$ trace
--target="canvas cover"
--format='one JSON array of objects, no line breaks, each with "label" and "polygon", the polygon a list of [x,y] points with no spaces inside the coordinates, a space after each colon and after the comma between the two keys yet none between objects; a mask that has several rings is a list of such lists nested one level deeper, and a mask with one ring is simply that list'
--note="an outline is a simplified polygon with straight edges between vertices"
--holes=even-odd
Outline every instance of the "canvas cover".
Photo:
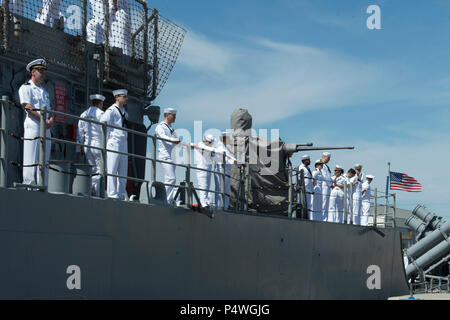
[{"label": "canvas cover", "polygon": [[[252,126],[252,118],[247,109],[236,109],[231,116],[232,142],[232,146],[233,152],[240,161],[250,162],[247,170],[249,175],[248,194],[248,212],[254,212],[287,215],[288,205],[288,192],[289,188],[288,179],[288,174],[286,168],[287,154],[285,150],[285,143],[280,139],[273,141],[269,141],[259,137],[255,137],[251,135],[250,130]],[[231,172],[231,186],[230,209],[239,208],[238,198],[245,199],[245,192],[246,188],[243,182],[240,185],[240,176],[245,174],[247,168],[233,166]]]}]

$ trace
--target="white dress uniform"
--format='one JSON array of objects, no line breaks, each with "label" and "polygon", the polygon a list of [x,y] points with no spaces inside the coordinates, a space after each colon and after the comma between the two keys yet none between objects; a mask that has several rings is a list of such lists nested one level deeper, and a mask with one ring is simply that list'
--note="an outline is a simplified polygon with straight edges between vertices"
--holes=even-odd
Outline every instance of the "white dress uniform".
[{"label": "white dress uniform", "polygon": [[[343,223],[344,221],[343,213],[344,209],[344,191],[340,187],[336,186],[330,192],[328,216],[328,222],[332,222]],[[345,177],[341,175],[336,180],[336,184],[344,184],[345,180]],[[334,181],[335,176],[331,177]]]},{"label": "white dress uniform", "polygon": [[331,171],[328,165],[324,163],[322,171],[321,170],[322,176],[322,212],[324,219],[324,221],[327,221],[328,217],[328,212],[330,200],[331,186],[333,183],[331,176]]},{"label": "white dress uniform", "polygon": [[52,27],[53,25],[53,21],[59,19],[63,16],[61,12],[61,0],[43,0],[43,5],[38,14],[35,21],[48,26]]},{"label": "white dress uniform", "polygon": [[[311,170],[307,165],[306,167],[303,163],[298,167],[299,173],[303,172],[304,178],[305,187],[306,195],[306,203],[308,215],[310,220],[313,220],[313,217],[311,209],[311,196],[314,191],[314,187],[312,179],[313,178]],[[301,201],[300,197],[300,193],[299,196],[299,202]]]},{"label": "white dress uniform", "polygon": [[[225,193],[224,210],[228,209],[229,205],[229,195],[231,191],[231,178],[229,177],[231,173],[231,167],[235,162],[237,160],[226,145],[221,141],[219,141],[216,150],[217,150],[215,158],[215,171],[222,174],[224,167],[226,176],[225,179]],[[222,178],[221,174],[214,174],[215,182],[215,192],[221,192]],[[215,196],[215,202],[218,208],[222,207],[222,199],[220,194],[216,193]],[[223,162],[223,154],[224,152],[227,156],[225,161],[225,165]]]},{"label": "white dress uniform", "polygon": [[[175,150],[176,144],[166,141],[158,140],[158,159],[169,162],[175,162]],[[156,126],[155,132],[157,137],[166,139],[174,141],[177,137],[175,130],[168,124],[164,120]],[[161,163],[164,171],[164,184],[176,184],[176,177],[175,172],[176,166],[171,164]],[[171,186],[165,185],[166,192],[168,204],[172,204],[174,201],[174,197],[176,193],[178,188]]]},{"label": "white dress uniform", "polygon": [[94,0],[90,0],[90,4],[92,9],[92,19],[88,22],[86,27],[87,33],[87,41],[97,44],[103,43],[105,41],[104,37],[105,27],[105,21],[104,6],[103,1]]},{"label": "white dress uniform", "polygon": [[[39,158],[40,142],[38,138],[34,140],[24,140],[23,163],[23,184],[29,184],[34,183],[41,184],[40,175],[36,176],[38,166],[30,167],[25,167],[31,165],[38,164]],[[43,87],[37,86],[31,80],[20,87],[19,92],[20,104],[29,104],[35,108],[39,109],[44,106],[51,110],[49,95]],[[26,117],[24,123],[24,139],[32,139],[40,135],[40,122],[26,113]],[[51,149],[51,140],[46,140],[46,156],[45,163],[48,165]],[[44,185],[47,185],[48,181],[48,170],[46,168]],[[51,137],[50,129],[46,129],[46,137]],[[50,118],[50,114],[47,113],[47,118]]]},{"label": "white dress uniform", "polygon": [[[128,172],[128,156],[111,152],[107,152],[107,173],[126,177]],[[127,153],[128,151],[127,132],[123,130],[111,128],[107,128],[107,149]],[[114,104],[105,111],[101,117],[101,121],[113,126],[125,127],[128,115],[125,109]],[[108,197],[113,198],[126,199],[126,185],[127,179],[108,176],[107,181],[107,189]]]},{"label": "white dress uniform", "polygon": [[[347,185],[347,204],[346,202],[347,208],[347,213],[346,222],[349,223],[350,223],[351,213],[352,207],[354,203],[354,202],[351,201],[353,194],[351,191],[351,185],[356,181],[357,177],[355,176],[351,178],[345,176]],[[355,218],[353,215],[353,224],[355,224]]]},{"label": "white dress uniform", "polygon": [[[78,143],[86,144],[90,146],[101,147],[102,133],[101,125],[79,120],[78,125],[78,133],[77,137]],[[85,148],[85,153],[87,161],[92,167],[92,173],[96,174],[100,173],[101,150],[89,148]],[[104,113],[99,107],[91,106],[79,116],[79,117],[100,122]],[[94,175],[92,178],[92,191],[93,195],[98,196],[100,195],[100,175]]]},{"label": "white dress uniform", "polygon": [[117,47],[122,49],[124,55],[131,56],[131,10],[129,0],[117,0],[117,11],[114,15],[113,1],[110,0],[109,4],[110,12],[110,36],[109,43],[111,47]]},{"label": "white dress uniform", "polygon": [[[214,163],[215,152],[214,148],[209,147],[204,144],[204,142],[200,142],[194,152],[196,166],[201,169],[212,170]],[[196,170],[197,181],[199,189],[209,190],[211,182],[211,173],[201,170]],[[208,206],[211,202],[210,196],[210,192],[206,191],[198,190],[198,194],[200,202],[202,207]]]},{"label": "white dress uniform", "polygon": [[362,183],[363,175],[362,173],[359,175],[355,175],[353,182],[357,182],[356,185],[353,185],[353,224],[356,225],[361,225],[362,202]]},{"label": "white dress uniform", "polygon": [[363,196],[362,197],[362,207],[361,224],[362,226],[366,226],[368,225],[368,221],[370,214],[370,199],[371,189],[370,185],[366,180],[362,185],[362,190],[366,190]]},{"label": "white dress uniform", "polygon": [[323,216],[322,203],[322,175],[321,171],[317,168],[313,171],[312,176],[314,180],[314,186],[313,190],[314,194],[312,196],[311,204],[312,220],[321,221],[326,221]]}]

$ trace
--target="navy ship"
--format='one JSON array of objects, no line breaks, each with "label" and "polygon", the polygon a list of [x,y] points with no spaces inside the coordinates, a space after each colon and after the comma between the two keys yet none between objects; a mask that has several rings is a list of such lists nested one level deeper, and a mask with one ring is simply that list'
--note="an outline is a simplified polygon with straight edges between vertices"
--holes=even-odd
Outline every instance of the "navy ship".
[{"label": "navy ship", "polygon": [[[296,204],[290,172],[283,159],[271,182],[275,188],[261,189],[268,194],[274,192],[284,200],[275,206],[259,206],[258,190],[253,187],[258,173],[251,165],[238,172],[239,182],[233,189],[230,210],[195,206],[195,189],[190,178],[191,164],[180,165],[186,170],[186,178],[180,185],[181,202],[176,206],[167,204],[163,182],[157,180],[157,140],[145,123],[159,121],[159,109],[154,102],[169,76],[180,51],[185,31],[140,0],[121,1],[130,29],[126,47],[116,46],[111,38],[112,20],[116,18],[110,9],[111,1],[102,1],[104,29],[102,42],[88,41],[89,23],[96,18],[92,3],[85,0],[44,1],[44,9],[41,1],[28,0],[24,1],[2,0],[0,10],[1,45],[0,62],[1,130],[0,161],[0,299],[336,299],[381,299],[408,294],[409,290],[402,258],[401,234],[393,228],[366,227],[306,220]],[[107,199],[103,188],[100,198],[91,196],[89,190],[91,175],[88,166],[80,164],[76,151],[76,126],[79,114],[87,108],[89,94],[100,93],[107,97],[104,105],[111,105],[111,92],[118,88],[128,89],[128,138],[129,162],[127,190],[129,201]],[[52,147],[50,164],[36,163],[39,174],[50,168],[49,185],[21,185],[24,111],[18,100],[17,90],[29,78],[24,66],[35,58],[45,58],[49,64],[44,86],[54,107],[52,112],[55,118],[51,139]],[[103,167],[101,177],[103,187],[107,175]],[[283,144],[284,156],[291,151]],[[146,170],[150,169],[150,180],[146,180]],[[44,143],[44,133],[37,138]]]}]

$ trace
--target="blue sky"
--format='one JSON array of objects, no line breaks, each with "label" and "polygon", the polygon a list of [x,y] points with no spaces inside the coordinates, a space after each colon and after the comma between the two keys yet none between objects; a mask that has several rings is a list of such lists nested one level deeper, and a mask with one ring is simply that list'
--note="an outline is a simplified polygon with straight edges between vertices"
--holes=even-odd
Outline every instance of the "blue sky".
[{"label": "blue sky", "polygon": [[[206,1],[156,0],[149,3],[162,14],[188,31],[177,63],[166,85],[155,102],[158,106],[175,106],[179,111],[175,127],[193,130],[193,120],[203,120],[203,128],[229,129],[229,116],[236,107],[245,107],[252,113],[255,128],[280,129],[280,135],[286,142],[313,142],[317,146],[356,146],[354,151],[333,151],[331,165],[339,164],[346,169],[359,162],[364,165],[363,172],[376,175],[373,185],[384,190],[388,160],[393,171],[403,172],[415,177],[423,184],[424,191],[416,195],[397,191],[399,207],[412,210],[417,204],[424,204],[438,215],[450,217],[450,199],[448,192],[450,153],[450,42],[448,36],[450,28],[450,1],[411,2],[396,0],[387,1],[281,0],[275,1],[253,0]],[[378,5],[381,10],[381,30],[369,30],[366,26],[367,15],[366,10],[369,5]],[[310,152],[313,159],[320,158],[320,152]],[[299,154],[293,161],[299,163]]]}]

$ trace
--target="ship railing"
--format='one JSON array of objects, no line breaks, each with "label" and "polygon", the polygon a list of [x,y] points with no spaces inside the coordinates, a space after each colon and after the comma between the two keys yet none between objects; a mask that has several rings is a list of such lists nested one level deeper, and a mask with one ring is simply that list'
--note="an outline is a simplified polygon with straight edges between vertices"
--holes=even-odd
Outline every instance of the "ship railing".
[{"label": "ship railing", "polygon": [[416,279],[410,283],[410,295],[416,294],[423,293],[437,293],[435,292],[441,293],[443,292],[450,293],[450,276],[439,276],[424,274],[426,275],[422,275],[422,278],[418,280]]},{"label": "ship railing", "polygon": [[7,148],[6,144],[7,140],[7,119],[8,97],[4,95],[0,101],[0,109],[1,107],[0,114],[1,119],[0,126],[0,187],[7,187],[7,174],[8,170],[7,165]]},{"label": "ship railing", "polygon": [[450,272],[446,276],[433,274],[437,269],[442,274],[444,270],[450,271],[450,254],[447,255],[432,265],[424,269],[420,269],[418,273],[415,278],[411,279],[411,286],[410,288],[413,293],[417,293],[421,292],[426,293],[435,293],[436,291],[440,293],[444,291],[450,294]]},{"label": "ship railing", "polygon": [[[191,150],[195,147],[191,144],[181,142],[178,144],[186,150],[186,164],[166,161],[157,158],[156,149],[157,140],[161,140],[170,143],[174,143],[173,141],[150,134],[131,129],[107,124],[107,123],[85,118],[62,112],[42,108],[33,110],[41,112],[40,131],[38,138],[40,141],[39,156],[38,169],[41,185],[36,189],[45,190],[44,184],[46,172],[50,165],[45,162],[46,156],[46,141],[72,145],[101,151],[100,166],[100,198],[106,198],[107,196],[105,192],[106,180],[108,176],[124,179],[140,183],[151,183],[156,182],[156,164],[161,163],[170,164],[176,167],[181,167],[186,170],[184,184],[173,184],[158,182],[166,186],[170,186],[180,188],[180,190],[185,190],[185,203],[188,207],[192,207],[194,197],[196,198],[199,205],[201,207],[196,191],[203,191],[215,194],[220,196],[221,206],[224,210],[225,198],[230,196],[225,189],[225,180],[232,178],[226,172],[226,165],[221,166],[221,171],[195,167],[191,166]],[[51,114],[54,116],[62,116],[102,126],[102,137],[101,146],[99,147],[70,140],[61,139],[53,137],[46,137],[46,122],[47,114]],[[131,153],[107,149],[107,128],[121,130],[131,134],[142,136],[152,141],[152,157]],[[112,174],[107,172],[106,161],[108,153],[114,153],[147,161],[151,161],[152,165],[151,176],[151,180],[148,180],[135,177]],[[2,113],[0,133],[1,133],[1,154],[0,152],[1,175],[0,186],[6,187],[6,174],[7,170],[6,165],[6,148],[5,144],[7,131],[6,124],[7,119],[6,110],[8,103],[8,97],[4,97],[1,101]],[[207,172],[220,177],[220,184],[221,190],[213,189],[205,189],[193,186],[191,179],[191,171],[194,170]],[[226,153],[222,153],[222,165],[227,163]]]},{"label": "ship railing", "polygon": [[[330,199],[342,201],[344,205],[337,214],[338,220],[342,223],[353,224],[358,223],[354,221],[355,204],[359,206],[358,210],[362,211],[362,207],[363,199],[353,199],[354,184],[343,182],[343,197],[334,196],[330,194],[320,193],[306,190],[306,181],[309,179],[320,183],[328,181],[321,179],[314,179],[304,176],[304,171],[297,168],[288,168],[289,187],[288,202],[288,216],[294,218],[311,219],[311,215],[322,215],[322,209],[317,210],[313,205],[311,209],[311,204],[308,200],[312,200],[314,196],[326,197]],[[367,225],[379,228],[383,228],[390,227],[395,228],[396,210],[396,193],[391,193],[386,196],[375,188],[371,193],[369,202],[370,206],[370,213],[368,217]],[[380,199],[385,199],[387,203],[392,203],[388,206],[380,205]]]},{"label": "ship railing", "polygon": [[396,193],[387,193],[374,189],[372,192],[371,197],[373,208],[374,218],[374,224],[380,227],[388,227],[396,228],[397,224],[396,225],[397,214],[396,210],[397,198]]}]

